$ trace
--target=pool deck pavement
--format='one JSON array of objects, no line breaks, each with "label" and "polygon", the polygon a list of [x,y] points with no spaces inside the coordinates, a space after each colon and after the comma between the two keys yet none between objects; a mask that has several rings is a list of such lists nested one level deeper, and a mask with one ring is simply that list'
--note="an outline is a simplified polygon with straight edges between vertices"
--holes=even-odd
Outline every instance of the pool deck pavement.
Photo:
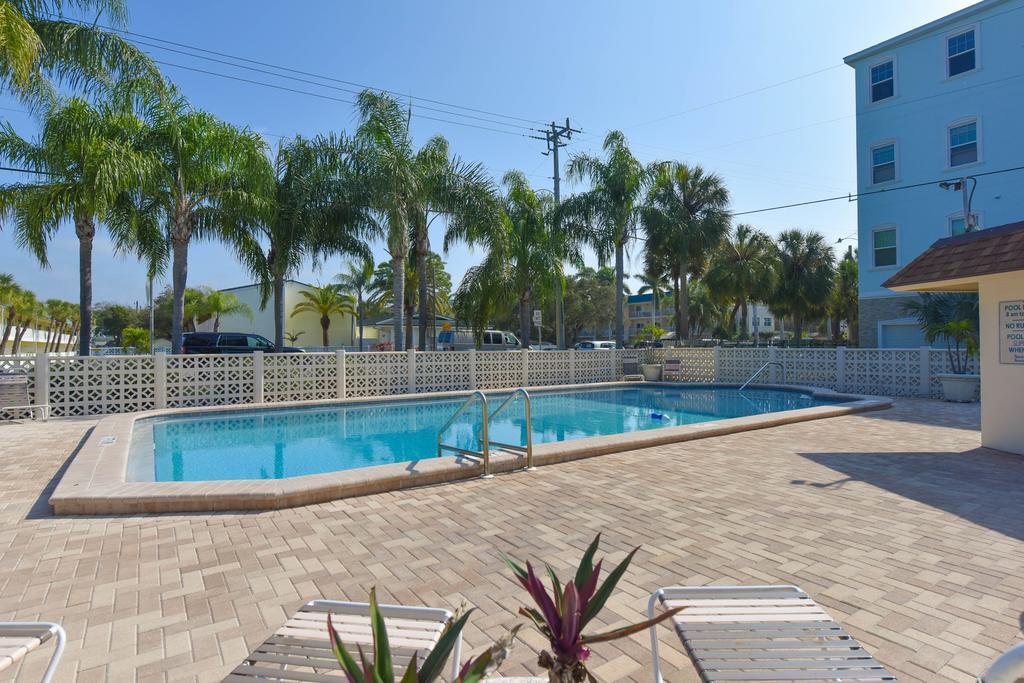
[{"label": "pool deck pavement", "polygon": [[[525,593],[511,579],[497,551],[525,559],[545,560],[566,575],[594,533],[601,530],[610,560],[619,560],[634,543],[643,546],[605,613],[604,627],[642,619],[647,594],[655,587],[679,583],[792,583],[802,586],[903,681],[972,681],[1001,650],[1020,640],[1024,604],[1024,458],[980,448],[978,407],[905,399],[890,410],[838,417],[620,453],[545,467],[535,471],[264,512],[54,518],[46,502],[72,452],[80,445],[96,420],[54,420],[47,423],[0,424],[0,620],[54,620],[63,624],[70,638],[57,681],[218,681],[306,600],[320,597],[361,601],[375,584],[383,601],[440,606],[475,605],[464,652],[477,652],[514,622]],[[646,632],[595,648],[592,670],[600,681],[649,681],[652,677]],[[685,683],[698,680],[669,627],[660,629],[665,680]],[[503,671],[510,676],[536,671],[534,651],[544,644],[526,627],[523,638]],[[49,649],[28,657],[16,680],[39,680]]]}]

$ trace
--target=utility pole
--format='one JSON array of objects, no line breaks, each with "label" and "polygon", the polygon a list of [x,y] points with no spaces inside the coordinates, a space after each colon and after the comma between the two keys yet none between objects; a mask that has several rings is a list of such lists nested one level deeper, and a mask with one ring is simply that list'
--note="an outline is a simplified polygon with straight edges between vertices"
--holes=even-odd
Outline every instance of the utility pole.
[{"label": "utility pole", "polygon": [[[939,185],[942,189],[960,191],[962,195],[963,206],[964,226],[965,232],[972,232],[974,228],[975,217],[972,212],[971,204],[977,183],[977,179],[972,176],[967,176],[955,181],[948,181],[940,182]],[[968,181],[970,181],[970,189],[968,189]]]},{"label": "utility pole", "polygon": [[[529,136],[532,138],[546,141],[547,148],[543,155],[552,155],[553,165],[553,185],[556,207],[560,205],[560,177],[559,148],[568,145],[562,139],[571,139],[573,133],[581,133],[582,131],[571,127],[568,116],[563,126],[552,121],[548,129],[537,129],[541,136]],[[560,283],[555,292],[555,322],[557,347],[561,350],[566,349],[563,297],[562,289]]]}]

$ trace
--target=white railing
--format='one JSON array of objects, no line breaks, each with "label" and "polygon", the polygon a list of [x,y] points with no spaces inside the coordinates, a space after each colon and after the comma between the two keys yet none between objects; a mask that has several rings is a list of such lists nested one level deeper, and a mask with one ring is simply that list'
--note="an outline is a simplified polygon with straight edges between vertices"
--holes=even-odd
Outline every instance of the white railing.
[{"label": "white railing", "polygon": [[[668,358],[680,358],[683,381],[741,383],[765,363],[781,363],[789,383],[822,387],[845,392],[890,396],[939,397],[942,389],[936,374],[951,371],[946,352],[938,349],[852,349],[726,348],[717,347],[579,351],[351,352],[288,354],[196,355],[53,356],[0,356],[0,373],[17,372],[27,374],[33,403],[49,403],[54,417],[86,416],[164,408],[363,397],[443,391],[509,389],[517,387],[594,383],[621,379],[623,357],[657,364]],[[780,383],[783,378],[778,365],[771,365],[754,383]],[[0,420],[23,417],[0,408]]]}]

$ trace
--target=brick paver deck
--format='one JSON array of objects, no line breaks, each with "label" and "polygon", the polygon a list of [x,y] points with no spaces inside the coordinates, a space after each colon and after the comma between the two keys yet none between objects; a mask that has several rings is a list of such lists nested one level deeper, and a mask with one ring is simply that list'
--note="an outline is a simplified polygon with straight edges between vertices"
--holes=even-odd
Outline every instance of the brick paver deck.
[{"label": "brick paver deck", "polygon": [[[617,561],[632,544],[644,545],[607,611],[607,625],[641,618],[649,590],[667,584],[786,582],[802,586],[903,681],[971,681],[997,653],[1019,639],[1024,601],[1024,459],[979,448],[978,407],[905,400],[889,411],[811,422],[581,461],[519,474],[264,513],[54,519],[44,504],[59,469],[93,423],[63,419],[44,424],[0,424],[0,619],[47,619],[64,623],[70,642],[57,678],[70,681],[217,680],[309,598],[363,599],[374,584],[387,601],[451,607],[464,600],[478,608],[467,631],[468,651],[477,651],[511,624],[524,597],[497,556],[500,549],[522,558],[543,558],[565,574],[595,531],[604,532],[606,549]],[[601,681],[650,680],[647,635],[596,647],[593,670]],[[668,681],[697,680],[667,626],[661,633]],[[538,636],[527,630],[505,673],[533,672]],[[29,656],[20,680],[38,680],[47,656]]]}]

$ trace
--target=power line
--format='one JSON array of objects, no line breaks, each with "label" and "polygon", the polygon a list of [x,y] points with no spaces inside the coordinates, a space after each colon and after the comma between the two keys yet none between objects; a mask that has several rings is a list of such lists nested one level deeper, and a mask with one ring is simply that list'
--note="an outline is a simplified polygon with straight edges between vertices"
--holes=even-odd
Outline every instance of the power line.
[{"label": "power line", "polygon": [[[134,43],[216,63],[289,80],[356,95],[360,94],[361,91],[323,83],[308,79],[285,75],[270,70],[239,64],[226,60],[211,58],[185,51],[136,40]],[[533,130],[521,124],[509,123],[479,116],[452,111],[424,105],[417,105],[419,109],[441,113],[523,130]]]},{"label": "power line", "polygon": [[47,175],[55,175],[49,172],[40,170],[19,168],[6,166],[0,166],[0,171],[6,171],[26,173],[34,174]]},{"label": "power line", "polygon": [[[417,96],[353,81],[338,78],[300,69],[292,68],[214,50],[115,27],[72,20],[50,13],[51,16],[82,25],[93,26],[125,35],[175,46],[237,61],[319,79],[363,89],[370,89],[390,94],[397,97],[410,99],[496,117],[519,121],[524,123],[544,125],[544,121],[532,119],[476,108],[421,96]],[[456,112],[449,112],[454,116],[467,116]],[[190,55],[202,59],[210,59],[199,55]],[[279,73],[279,77],[288,78]],[[247,68],[236,64],[240,68]],[[167,50],[171,48],[160,48]]]},{"label": "power line", "polygon": [[[157,60],[153,60],[158,64],[174,68],[178,68],[241,82],[318,98],[346,104],[355,105],[354,101],[344,99],[323,94],[245,78],[184,65]],[[464,122],[418,114],[412,114],[416,118],[446,123],[490,131],[520,137],[527,137],[525,133],[521,133]]]},{"label": "power line", "polygon": [[730,96],[653,119],[624,127],[624,129],[634,128],[649,125],[721,104],[762,92],[842,67],[844,64],[836,64],[803,74],[781,81]]}]

